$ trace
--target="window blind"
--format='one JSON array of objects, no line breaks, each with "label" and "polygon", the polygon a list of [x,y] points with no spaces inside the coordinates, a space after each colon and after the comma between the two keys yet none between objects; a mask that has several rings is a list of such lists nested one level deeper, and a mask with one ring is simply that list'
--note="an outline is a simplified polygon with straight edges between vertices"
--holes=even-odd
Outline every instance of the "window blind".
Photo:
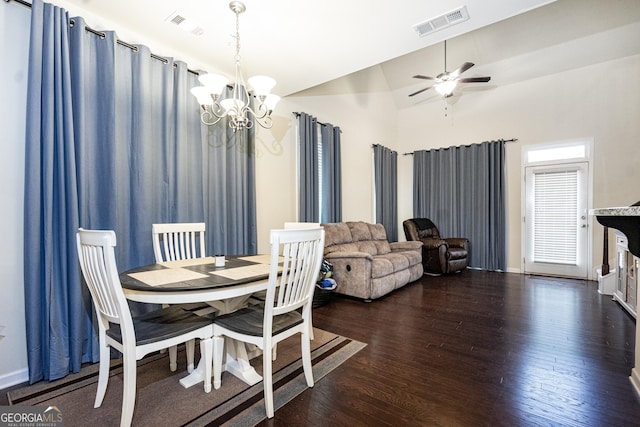
[{"label": "window blind", "polygon": [[576,265],[576,257],[578,209],[577,203],[578,181],[578,170],[573,170],[554,172],[543,172],[534,174],[534,251],[534,262],[539,262]]}]

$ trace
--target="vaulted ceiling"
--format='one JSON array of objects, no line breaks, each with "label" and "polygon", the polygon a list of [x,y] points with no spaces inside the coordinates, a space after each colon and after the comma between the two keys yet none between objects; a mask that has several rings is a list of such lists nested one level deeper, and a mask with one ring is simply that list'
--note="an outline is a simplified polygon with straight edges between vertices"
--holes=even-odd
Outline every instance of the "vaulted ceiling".
[{"label": "vaulted ceiling", "polygon": [[[488,84],[464,84],[460,91],[486,90],[511,83],[640,53],[640,0],[603,1],[599,0],[404,0],[245,0],[246,12],[240,15],[240,35],[242,60],[245,77],[255,74],[269,75],[278,81],[273,93],[283,96],[294,94],[354,73],[365,73],[369,67],[380,67],[398,108],[402,108],[435,96],[432,90],[410,99],[407,95],[425,86],[425,82],[410,78],[415,74],[435,76],[445,70],[443,41],[447,40],[447,68],[450,72],[465,61],[477,64],[464,74],[469,77],[487,75],[493,78]],[[51,0],[75,14],[85,16],[88,24],[98,29],[115,29],[124,41],[149,45],[154,53],[186,61],[192,69],[201,69],[233,76],[235,17],[226,0],[109,0]],[[465,5],[470,19],[419,36],[413,26],[457,9]],[[183,31],[167,20],[177,13],[202,29],[201,35]]]}]

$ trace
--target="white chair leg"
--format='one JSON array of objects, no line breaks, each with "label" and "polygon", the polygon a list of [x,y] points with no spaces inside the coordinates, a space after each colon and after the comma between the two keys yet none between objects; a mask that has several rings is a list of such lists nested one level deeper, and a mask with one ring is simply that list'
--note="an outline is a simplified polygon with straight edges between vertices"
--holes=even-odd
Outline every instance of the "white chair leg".
[{"label": "white chair leg", "polygon": [[188,373],[192,373],[194,369],[194,365],[195,345],[195,340],[190,340],[185,343],[186,350],[187,364],[187,369]]},{"label": "white chair leg", "polygon": [[94,404],[94,408],[100,407],[104,398],[109,378],[110,358],[110,346],[100,344],[99,376],[97,389],[96,396]]},{"label": "white chair leg", "polygon": [[128,357],[124,356],[123,365],[124,382],[123,385],[123,398],[121,420],[120,427],[129,427],[132,421],[135,404],[136,394],[136,359],[133,357]]},{"label": "white chair leg", "polygon": [[310,340],[308,335],[302,332],[301,337],[301,348],[303,367],[304,372],[306,381],[309,387],[314,387],[314,382],[312,368],[311,359]]},{"label": "white chair leg", "polygon": [[200,347],[202,362],[200,363],[204,363],[204,391],[207,393],[211,392],[212,360],[213,345],[211,337],[206,339],[200,339]]},{"label": "white chair leg", "polygon": [[273,418],[274,414],[273,390],[272,363],[271,356],[268,351],[263,351],[263,374],[264,396],[265,400],[266,414],[268,418]]},{"label": "white chair leg", "polygon": [[213,386],[215,389],[219,389],[221,385],[221,378],[223,358],[224,344],[224,337],[220,336],[215,336],[212,338],[213,348]]},{"label": "white chair leg", "polygon": [[277,344],[275,344],[272,349],[272,359],[274,362],[277,358]]},{"label": "white chair leg", "polygon": [[168,349],[170,362],[170,370],[173,372],[177,370],[177,346],[173,346]]}]

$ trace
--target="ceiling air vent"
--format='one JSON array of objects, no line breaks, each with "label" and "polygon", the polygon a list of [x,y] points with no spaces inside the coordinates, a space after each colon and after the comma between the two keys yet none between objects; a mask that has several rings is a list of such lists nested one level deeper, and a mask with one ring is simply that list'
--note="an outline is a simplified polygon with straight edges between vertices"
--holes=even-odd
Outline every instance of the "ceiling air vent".
[{"label": "ceiling air vent", "polygon": [[465,5],[464,6],[447,13],[417,24],[413,26],[414,29],[420,37],[422,37],[428,34],[468,20],[469,16]]},{"label": "ceiling air vent", "polygon": [[184,17],[177,12],[173,12],[169,17],[164,20],[171,23],[176,25],[184,31],[189,32],[193,34],[198,36],[203,34],[204,32],[203,28],[199,26],[192,21]]}]

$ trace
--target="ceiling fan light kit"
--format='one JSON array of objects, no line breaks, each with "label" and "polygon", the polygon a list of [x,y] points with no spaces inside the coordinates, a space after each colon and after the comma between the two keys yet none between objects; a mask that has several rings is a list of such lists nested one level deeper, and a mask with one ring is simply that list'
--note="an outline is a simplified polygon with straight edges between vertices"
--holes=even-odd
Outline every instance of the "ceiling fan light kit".
[{"label": "ceiling fan light kit", "polygon": [[452,96],[454,90],[457,85],[457,81],[453,80],[446,80],[435,84],[434,89],[442,96],[446,98]]},{"label": "ceiling fan light kit", "polygon": [[470,62],[466,62],[455,70],[451,72],[446,71],[447,65],[446,52],[446,39],[444,42],[444,61],[445,71],[437,76],[436,78],[422,75],[414,75],[413,78],[427,80],[434,80],[434,85],[426,87],[408,95],[410,97],[420,94],[433,87],[443,98],[447,98],[453,95],[453,92],[458,83],[478,83],[490,81],[491,77],[482,77],[460,78],[460,75],[475,65]]}]

